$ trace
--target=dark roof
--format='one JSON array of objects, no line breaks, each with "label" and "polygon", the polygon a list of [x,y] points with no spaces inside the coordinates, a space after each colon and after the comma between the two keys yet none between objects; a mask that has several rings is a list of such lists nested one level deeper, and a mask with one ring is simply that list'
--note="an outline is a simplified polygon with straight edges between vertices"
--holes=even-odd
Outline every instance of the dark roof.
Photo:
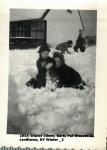
[{"label": "dark roof", "polygon": [[78,12],[80,19],[83,29],[84,31],[85,29],[83,23],[81,16],[79,9]]},{"label": "dark roof", "polygon": [[41,19],[44,19],[47,15],[49,13],[50,9],[47,9],[42,16]]}]

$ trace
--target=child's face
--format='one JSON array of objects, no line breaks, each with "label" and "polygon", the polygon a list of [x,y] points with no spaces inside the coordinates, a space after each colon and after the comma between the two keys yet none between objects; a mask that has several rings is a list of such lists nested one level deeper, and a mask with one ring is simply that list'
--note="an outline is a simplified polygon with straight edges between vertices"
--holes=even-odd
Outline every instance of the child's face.
[{"label": "child's face", "polygon": [[55,65],[57,68],[61,66],[61,61],[58,57],[54,58],[55,64]]},{"label": "child's face", "polygon": [[49,57],[49,52],[48,51],[44,51],[40,53],[42,54],[41,55],[42,59],[47,59],[48,55]]}]

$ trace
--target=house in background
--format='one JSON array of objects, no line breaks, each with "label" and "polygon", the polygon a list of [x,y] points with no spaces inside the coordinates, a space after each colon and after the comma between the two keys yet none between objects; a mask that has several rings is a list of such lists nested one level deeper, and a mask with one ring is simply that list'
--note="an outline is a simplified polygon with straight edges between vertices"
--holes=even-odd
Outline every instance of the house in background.
[{"label": "house in background", "polygon": [[77,39],[79,34],[79,30],[84,30],[84,28],[80,14],[78,10],[51,10],[45,18],[44,18],[47,22],[47,42],[51,44],[55,44],[56,46],[56,44],[70,40],[74,41],[73,42],[73,46],[76,42],[76,38]]},{"label": "house in background", "polygon": [[72,40],[74,45],[79,34],[79,31],[82,30],[83,32],[84,28],[84,27],[79,10],[59,10],[49,9],[47,10],[35,9],[30,10],[26,9],[12,9],[10,12],[10,49],[19,48],[23,49],[24,48],[28,48],[37,47],[37,46],[42,44],[47,43],[50,45],[54,45],[55,46],[59,43],[64,42],[70,40]]},{"label": "house in background", "polygon": [[85,40],[88,46],[96,45],[96,35],[94,36],[87,36],[86,35]]}]

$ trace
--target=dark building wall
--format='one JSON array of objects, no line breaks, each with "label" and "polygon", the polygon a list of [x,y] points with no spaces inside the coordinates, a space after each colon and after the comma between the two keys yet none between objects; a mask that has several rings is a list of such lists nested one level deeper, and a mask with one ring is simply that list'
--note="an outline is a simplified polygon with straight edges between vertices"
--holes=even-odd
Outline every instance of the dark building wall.
[{"label": "dark building wall", "polygon": [[46,21],[44,20],[30,20],[26,21],[18,21],[10,22],[10,49],[21,48],[21,49],[26,48],[33,48],[44,43],[46,43]]}]

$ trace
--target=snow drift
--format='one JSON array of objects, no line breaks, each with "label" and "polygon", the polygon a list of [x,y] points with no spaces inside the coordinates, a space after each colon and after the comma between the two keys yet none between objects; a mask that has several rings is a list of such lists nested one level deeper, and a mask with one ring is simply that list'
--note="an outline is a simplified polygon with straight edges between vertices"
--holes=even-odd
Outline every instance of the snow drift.
[{"label": "snow drift", "polygon": [[[87,48],[85,53],[77,53],[70,49],[72,55],[66,54],[64,55],[66,64],[70,66],[80,73],[84,81],[86,82],[87,86],[85,90],[81,90],[70,88],[65,88],[57,89],[53,92],[47,88],[35,89],[26,86],[26,82],[31,78],[36,76],[37,72],[36,63],[37,58],[38,60],[39,54],[37,53],[38,49],[30,50],[10,50],[9,54],[9,82],[8,105],[8,110],[7,133],[10,134],[20,134],[24,133],[29,134],[65,134],[94,135],[94,126],[95,94],[95,63],[96,47],[92,46]],[[50,55],[51,57],[55,49],[51,49]]]}]

